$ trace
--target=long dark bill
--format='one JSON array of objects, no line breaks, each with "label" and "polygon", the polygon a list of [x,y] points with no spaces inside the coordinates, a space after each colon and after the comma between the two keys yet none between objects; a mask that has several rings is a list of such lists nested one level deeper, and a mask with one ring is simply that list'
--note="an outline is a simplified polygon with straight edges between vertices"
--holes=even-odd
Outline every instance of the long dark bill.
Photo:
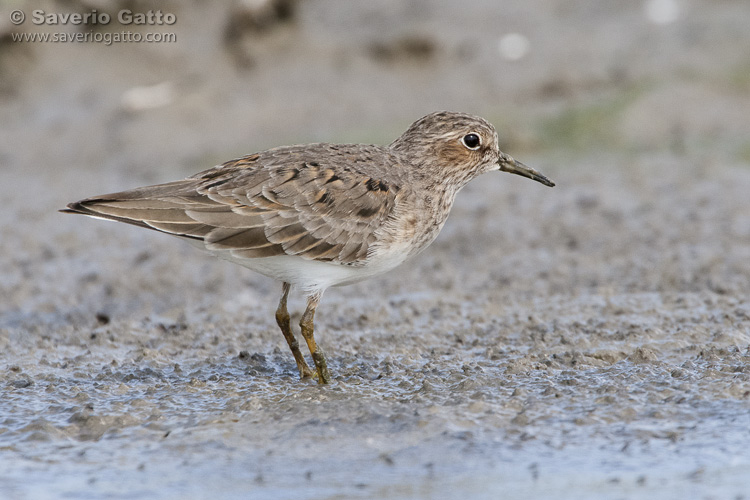
[{"label": "long dark bill", "polygon": [[507,155],[501,155],[499,160],[500,170],[506,172],[518,175],[532,179],[545,185],[551,187],[555,186],[555,183],[542,174],[522,163]]}]

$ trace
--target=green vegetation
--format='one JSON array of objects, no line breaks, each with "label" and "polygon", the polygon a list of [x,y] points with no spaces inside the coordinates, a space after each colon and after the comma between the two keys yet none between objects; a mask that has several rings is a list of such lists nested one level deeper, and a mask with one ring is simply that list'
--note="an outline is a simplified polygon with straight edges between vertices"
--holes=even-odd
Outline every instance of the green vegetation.
[{"label": "green vegetation", "polygon": [[549,147],[562,148],[573,150],[587,149],[595,146],[606,149],[622,146],[615,125],[623,111],[644,92],[645,88],[641,86],[621,92],[614,96],[604,97],[594,102],[588,102],[579,106],[569,106],[555,116],[542,121],[539,130],[540,142]]}]

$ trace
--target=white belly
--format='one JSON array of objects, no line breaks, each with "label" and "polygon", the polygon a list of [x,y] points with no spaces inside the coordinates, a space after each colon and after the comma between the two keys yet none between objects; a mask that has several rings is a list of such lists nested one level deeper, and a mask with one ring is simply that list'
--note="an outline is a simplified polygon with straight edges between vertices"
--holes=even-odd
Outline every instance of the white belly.
[{"label": "white belly", "polygon": [[388,258],[378,258],[369,260],[367,264],[358,266],[350,266],[328,262],[307,260],[297,256],[278,256],[258,258],[239,258],[232,255],[228,252],[211,252],[219,257],[280,281],[287,282],[308,293],[325,290],[329,287],[351,284],[386,272],[396,267],[405,260],[406,255]]},{"label": "white belly", "polygon": [[223,251],[207,250],[202,240],[184,239],[190,244],[224,260],[232,262],[274,279],[289,283],[307,293],[321,292],[332,286],[342,286],[358,282],[386,272],[393,269],[405,261],[412,249],[407,241],[400,245],[375,245],[365,263],[351,266],[323,261],[306,260],[301,257],[285,255],[257,258],[236,257],[231,251]]}]

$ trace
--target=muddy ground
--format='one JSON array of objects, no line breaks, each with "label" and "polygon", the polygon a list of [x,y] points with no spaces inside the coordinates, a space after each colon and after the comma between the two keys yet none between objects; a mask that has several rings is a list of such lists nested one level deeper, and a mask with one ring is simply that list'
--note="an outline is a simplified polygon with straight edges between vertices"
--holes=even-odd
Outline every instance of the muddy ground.
[{"label": "muddy ground", "polygon": [[[299,1],[267,15],[205,2],[124,2],[116,7],[92,0],[71,2],[11,1],[13,9],[59,12],[160,8],[178,18],[173,25],[127,27],[140,33],[176,33],[175,43],[14,43],[13,32],[118,33],[124,26],[12,26],[6,6],[0,9],[0,358],[0,497],[16,499],[73,498],[750,498],[750,183],[750,7],[745,0],[617,2],[547,0],[495,2]],[[166,235],[55,212],[67,203],[87,196],[180,178],[236,156],[276,145],[317,141],[388,143],[416,118],[441,108],[482,114],[496,124],[505,150],[555,179],[554,189],[506,174],[487,175],[464,189],[441,236],[427,251],[395,272],[360,284],[327,291],[316,318],[318,339],[328,354],[335,381],[327,388],[300,380],[274,319],[280,284],[210,257]],[[290,305],[298,314],[304,302],[295,295]]]}]

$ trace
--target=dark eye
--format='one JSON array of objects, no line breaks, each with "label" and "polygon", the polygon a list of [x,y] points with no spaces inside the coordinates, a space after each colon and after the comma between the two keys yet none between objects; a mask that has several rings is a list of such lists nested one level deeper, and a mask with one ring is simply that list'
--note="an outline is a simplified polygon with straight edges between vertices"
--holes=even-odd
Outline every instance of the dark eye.
[{"label": "dark eye", "polygon": [[481,141],[479,135],[473,133],[469,133],[463,137],[461,141],[465,147],[471,150],[475,150],[479,148]]}]

